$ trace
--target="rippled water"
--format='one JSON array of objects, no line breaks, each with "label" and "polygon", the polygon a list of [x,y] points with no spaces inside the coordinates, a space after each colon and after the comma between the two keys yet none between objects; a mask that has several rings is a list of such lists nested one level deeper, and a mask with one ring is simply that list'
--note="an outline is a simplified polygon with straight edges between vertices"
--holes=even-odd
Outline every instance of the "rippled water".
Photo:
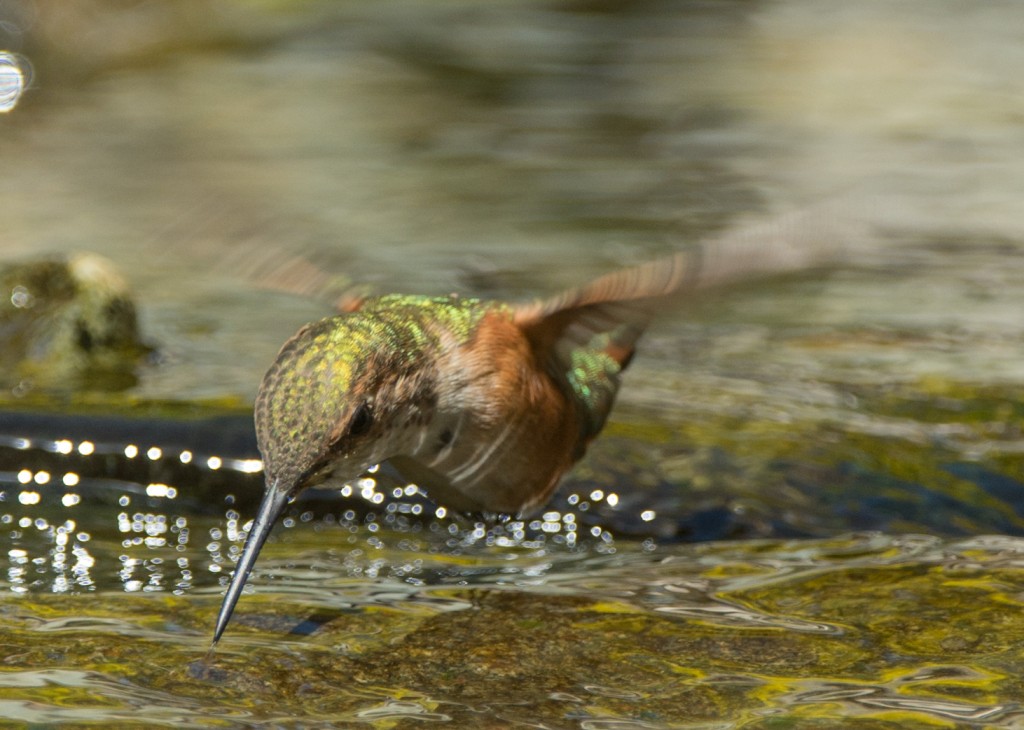
[{"label": "rippled water", "polygon": [[[924,536],[853,535],[829,540],[707,544],[668,549],[628,542],[573,550],[539,541],[508,549],[451,548],[443,537],[324,525],[286,530],[261,565],[258,593],[245,597],[237,620],[214,658],[203,658],[218,597],[214,571],[221,563],[202,548],[148,551],[144,559],[127,558],[120,577],[125,590],[76,587],[68,597],[46,592],[7,605],[7,657],[26,669],[3,674],[7,717],[36,722],[131,721],[141,711],[148,723],[199,726],[215,721],[338,724],[416,718],[464,725],[485,722],[593,727],[669,727],[723,723],[846,721],[881,727],[939,721],[990,727],[1018,727],[1024,711],[1017,700],[1021,594],[1013,585],[1024,559],[1020,539],[986,536],[953,542]],[[197,573],[186,591],[161,582],[160,552],[180,562],[192,560]],[[189,528],[217,538],[217,528],[198,519]]]},{"label": "rippled water", "polygon": [[[540,727],[1021,727],[1023,469],[1024,237],[1022,144],[1024,13],[1015,2],[823,2],[414,4],[244,4],[197,2],[165,4],[15,2],[0,6],[0,46],[33,70],[31,84],[0,122],[0,251],[6,260],[41,251],[92,250],[110,258],[133,286],[150,357],[131,382],[0,373],[1,717],[30,724]],[[328,311],[320,303],[257,289],[241,270],[270,251],[301,251],[326,269],[379,290],[530,298],[675,249],[691,240],[825,201],[840,215],[871,199],[862,260],[819,280],[784,282],[721,295],[666,311],[642,343],[611,424],[545,511],[531,520],[494,526],[458,520],[383,475],[297,503],[266,549],[223,642],[207,657],[214,615],[262,485],[247,410],[257,382],[280,343],[299,325]]]},{"label": "rippled water", "polygon": [[[797,463],[785,493],[756,504],[740,491],[725,492],[728,501],[702,507],[701,481],[750,479],[726,460],[700,464],[687,486],[632,485],[633,495],[573,476],[546,512],[529,522],[488,525],[444,517],[425,500],[370,480],[296,504],[267,546],[226,636],[213,656],[207,654],[215,611],[259,492],[258,463],[229,448],[218,455],[182,447],[171,420],[156,419],[130,429],[138,436],[153,428],[165,446],[29,436],[3,444],[2,458],[23,468],[0,473],[0,519],[8,546],[1,561],[7,671],[3,673],[5,717],[38,723],[114,722],[203,726],[213,722],[336,725],[405,721],[589,727],[757,726],[777,718],[789,723],[854,722],[880,727],[940,721],[988,727],[1018,727],[1024,720],[1018,681],[1024,541],[1008,534],[953,538],[922,534],[847,533],[828,538],[778,538],[813,525],[819,535],[852,526],[869,514],[887,524],[945,533],[970,524],[982,530],[1000,524],[1019,535],[1024,527],[1003,521],[1021,482],[1004,481],[987,499],[963,493],[968,483],[894,482],[885,472],[832,484],[850,465],[819,474],[802,495]],[[711,541],[683,545],[660,536],[675,519],[695,532],[674,535]],[[776,537],[731,541],[720,538],[736,528]],[[246,421],[217,416],[224,438]],[[613,433],[605,441],[613,453],[634,443]],[[928,462],[908,454],[898,469],[922,469]],[[85,421],[96,435],[123,420]],[[672,512],[663,500],[682,491],[688,498]]]}]

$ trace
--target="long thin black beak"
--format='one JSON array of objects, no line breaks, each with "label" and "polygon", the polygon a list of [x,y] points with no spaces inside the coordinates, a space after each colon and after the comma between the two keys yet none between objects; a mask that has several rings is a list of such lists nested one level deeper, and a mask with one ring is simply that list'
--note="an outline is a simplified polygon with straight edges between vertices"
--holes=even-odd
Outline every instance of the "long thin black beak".
[{"label": "long thin black beak", "polygon": [[280,489],[276,483],[268,486],[253,526],[248,535],[241,556],[237,562],[231,582],[225,595],[217,619],[211,649],[217,644],[227,625],[258,555],[269,535],[277,519],[283,511],[289,500],[288,492]]}]

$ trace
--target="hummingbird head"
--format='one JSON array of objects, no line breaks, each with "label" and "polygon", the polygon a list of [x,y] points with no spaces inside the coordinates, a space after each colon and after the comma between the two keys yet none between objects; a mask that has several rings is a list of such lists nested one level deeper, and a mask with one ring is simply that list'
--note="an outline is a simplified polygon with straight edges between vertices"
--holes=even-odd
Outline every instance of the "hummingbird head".
[{"label": "hummingbird head", "polygon": [[382,448],[378,441],[385,433],[377,414],[379,403],[388,403],[388,364],[381,361],[379,350],[365,345],[372,335],[361,315],[353,314],[322,320],[304,327],[284,345],[262,382],[257,394],[254,412],[258,446],[263,459],[267,487],[286,492],[289,498],[337,471],[342,478],[353,478],[375,462],[369,459]]},{"label": "hummingbird head", "polygon": [[[216,624],[214,643],[220,638],[262,546],[286,505],[301,491],[333,475],[345,481],[358,476],[402,447],[402,437],[416,421],[409,418],[410,401],[423,392],[408,357],[396,359],[393,348],[381,348],[381,326],[358,312],[329,318],[307,325],[286,342],[261,383],[255,402],[256,437],[263,461],[266,484],[264,497],[229,586]],[[395,429],[395,415],[406,414]]]}]

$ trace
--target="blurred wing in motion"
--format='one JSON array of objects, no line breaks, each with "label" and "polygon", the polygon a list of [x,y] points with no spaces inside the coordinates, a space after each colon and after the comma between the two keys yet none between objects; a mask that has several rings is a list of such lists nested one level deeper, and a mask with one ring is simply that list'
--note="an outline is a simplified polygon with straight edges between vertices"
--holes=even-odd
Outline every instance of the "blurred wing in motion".
[{"label": "blurred wing in motion", "polygon": [[620,372],[630,363],[638,339],[656,313],[672,299],[685,297],[708,289],[837,266],[850,260],[852,250],[868,231],[849,211],[834,205],[827,205],[783,216],[766,223],[735,229],[667,258],[612,273],[547,300],[517,306],[514,317],[537,354],[557,377],[565,377],[584,406],[585,436],[592,437],[602,426],[618,389]]}]

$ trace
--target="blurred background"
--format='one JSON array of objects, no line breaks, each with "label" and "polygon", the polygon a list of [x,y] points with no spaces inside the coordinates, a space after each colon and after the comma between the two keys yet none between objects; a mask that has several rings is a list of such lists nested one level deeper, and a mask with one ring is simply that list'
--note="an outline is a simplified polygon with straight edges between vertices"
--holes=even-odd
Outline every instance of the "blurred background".
[{"label": "blurred background", "polygon": [[[902,265],[897,278],[874,271],[841,274],[812,292],[790,288],[668,315],[648,340],[626,401],[680,372],[781,381],[925,378],[1021,382],[1022,156],[1024,29],[1016,2],[821,3],[812,1],[431,3],[261,2],[190,0],[174,2],[4,0],[0,5],[0,46],[31,63],[31,84],[14,109],[0,118],[0,251],[6,260],[52,251],[94,251],[110,259],[135,293],[143,336],[158,352],[127,384],[138,398],[249,398],[280,343],[302,322],[328,312],[324,306],[260,290],[235,271],[250,251],[309,251],[328,271],[381,292],[448,293],[524,298],[545,295],[622,265],[650,259],[727,228],[821,202],[870,193],[887,202],[872,213],[885,228],[878,238]],[[794,365],[785,347],[768,347],[766,326],[829,327],[843,341]],[[20,393],[46,388],[45,378],[6,384]]]}]

